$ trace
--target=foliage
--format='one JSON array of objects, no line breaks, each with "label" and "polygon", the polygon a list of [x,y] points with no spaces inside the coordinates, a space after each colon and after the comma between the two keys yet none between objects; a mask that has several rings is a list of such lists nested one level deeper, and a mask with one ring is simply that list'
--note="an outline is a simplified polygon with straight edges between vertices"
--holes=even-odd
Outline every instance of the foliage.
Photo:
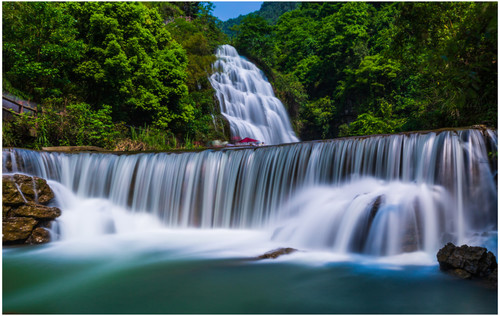
[{"label": "foliage", "polygon": [[72,67],[81,59],[84,45],[83,41],[77,38],[78,34],[75,25],[75,20],[67,11],[64,5],[59,3],[35,2],[31,3],[15,2],[6,2],[2,4],[3,30],[3,58],[2,63],[4,80],[9,81],[13,88],[24,92],[38,101],[48,97],[60,97],[74,92],[77,87],[71,80]]},{"label": "foliage", "polygon": [[[287,104],[294,123],[302,139],[315,139],[327,137],[380,133],[482,124],[497,126],[497,3],[436,3],[422,2],[416,3],[304,2],[296,9],[283,14],[275,26],[257,28],[257,21],[242,23],[236,28],[235,45],[260,65],[268,55],[276,57],[266,70],[283,100]],[[305,90],[305,97],[298,103],[294,97],[299,85]],[[293,85],[285,85],[277,80],[291,75]],[[262,52],[260,38],[265,38],[267,50]]]},{"label": "foliage", "polygon": [[[250,13],[261,17],[265,19],[269,24],[274,25],[277,23],[279,17],[286,12],[293,10],[297,8],[300,2],[263,2],[260,9],[257,11]],[[242,23],[241,22],[248,14],[246,15],[241,15],[236,18],[229,19],[221,23],[221,30],[230,37],[233,37],[236,33],[232,28],[238,25]]]},{"label": "foliage", "polygon": [[406,123],[406,118],[398,118],[394,116],[392,105],[388,103],[384,100],[380,100],[380,107],[378,115],[375,115],[371,112],[366,112],[359,115],[356,120],[351,123],[347,126],[344,125],[339,133],[339,137],[355,135],[358,136],[377,134],[389,134],[401,131],[402,126]]},{"label": "foliage", "polygon": [[260,63],[270,67],[274,65],[275,61],[275,51],[273,39],[273,30],[272,28],[265,19],[257,15],[250,14],[243,19],[240,25],[238,25],[233,28],[237,33],[234,39],[234,43],[238,48],[241,54],[246,55],[258,60]]},{"label": "foliage", "polygon": [[23,146],[28,148],[41,149],[42,147],[57,146],[79,146],[92,145],[110,149],[114,147],[115,140],[120,134],[120,125],[113,124],[110,114],[111,110],[110,106],[105,105],[97,111],[92,109],[88,104],[82,103],[68,105],[63,113],[58,111],[53,107],[49,106],[44,107],[42,112],[36,117],[32,117],[25,114],[18,116],[14,116],[14,120],[10,122],[6,122],[3,127],[3,146]]},{"label": "foliage", "polygon": [[[34,100],[43,106],[43,113],[33,124],[26,121],[18,128],[29,127],[37,136],[37,140],[30,138],[7,141],[18,146],[38,147],[50,144],[79,144],[93,142],[93,145],[111,146],[113,134],[108,136],[96,122],[86,122],[104,133],[100,136],[76,131],[88,117],[101,121],[101,125],[111,127],[110,118],[115,125],[148,126],[180,140],[219,135],[207,122],[217,110],[207,78],[214,60],[213,53],[217,45],[223,43],[224,37],[218,26],[218,20],[210,14],[213,4],[197,2],[144,2],[52,2],[12,2],[3,4],[4,31],[3,36],[3,89],[30,100]],[[58,126],[65,122],[76,125],[71,130]],[[91,105],[86,107],[76,106],[84,103]],[[62,130],[69,133],[63,135]]]}]

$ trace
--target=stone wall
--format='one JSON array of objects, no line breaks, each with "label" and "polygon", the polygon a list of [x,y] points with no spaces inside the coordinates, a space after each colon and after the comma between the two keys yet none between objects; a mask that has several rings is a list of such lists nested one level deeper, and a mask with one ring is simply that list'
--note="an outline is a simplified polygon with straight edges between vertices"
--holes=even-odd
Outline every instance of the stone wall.
[{"label": "stone wall", "polygon": [[44,179],[18,174],[13,175],[3,175],[2,180],[2,235],[3,245],[22,244],[38,244],[50,241],[50,235],[48,230],[53,220],[61,215],[61,211],[56,207],[50,207],[46,205],[54,198],[54,194]]}]

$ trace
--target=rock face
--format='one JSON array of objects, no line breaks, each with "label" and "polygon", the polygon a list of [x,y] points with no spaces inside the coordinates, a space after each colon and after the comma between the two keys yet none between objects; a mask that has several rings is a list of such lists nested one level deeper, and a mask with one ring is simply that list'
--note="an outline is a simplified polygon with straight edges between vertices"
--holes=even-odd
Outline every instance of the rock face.
[{"label": "rock face", "polygon": [[13,175],[4,175],[2,178],[2,237],[4,245],[19,244],[38,244],[50,241],[50,235],[47,228],[53,220],[61,215],[61,211],[55,207],[50,207],[46,205],[54,198],[54,194],[44,179],[17,174]]},{"label": "rock face", "polygon": [[475,247],[464,245],[458,247],[451,243],[447,243],[443,248],[438,251],[437,257],[441,270],[448,272],[463,279],[479,279],[483,281],[489,286],[495,288],[497,287],[497,262],[494,254],[483,247]]}]

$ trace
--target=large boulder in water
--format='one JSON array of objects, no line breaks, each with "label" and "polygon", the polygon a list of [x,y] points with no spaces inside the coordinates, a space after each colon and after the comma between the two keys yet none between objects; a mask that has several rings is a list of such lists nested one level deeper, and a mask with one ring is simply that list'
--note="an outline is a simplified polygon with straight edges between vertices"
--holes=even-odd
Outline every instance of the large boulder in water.
[{"label": "large boulder in water", "polygon": [[464,279],[480,279],[485,281],[491,286],[495,288],[497,287],[497,262],[494,254],[483,247],[477,247],[465,245],[458,247],[451,243],[449,243],[437,252],[437,257],[441,270],[445,271]]},{"label": "large boulder in water", "polygon": [[50,236],[49,231],[44,227],[48,227],[52,221],[61,215],[61,211],[56,207],[50,207],[46,205],[54,198],[54,194],[45,180],[37,177],[32,177],[25,175],[16,174],[2,176],[2,191],[3,195],[2,202],[2,237],[4,245],[17,244],[35,244],[44,243],[50,241]]}]

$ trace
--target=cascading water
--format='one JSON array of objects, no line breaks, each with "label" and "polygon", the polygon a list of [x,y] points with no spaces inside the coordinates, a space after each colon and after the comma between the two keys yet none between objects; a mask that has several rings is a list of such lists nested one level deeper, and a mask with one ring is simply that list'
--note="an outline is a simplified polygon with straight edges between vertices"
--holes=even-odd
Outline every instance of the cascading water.
[{"label": "cascading water", "polygon": [[292,129],[287,113],[279,99],[275,97],[272,87],[263,74],[255,65],[238,55],[236,49],[229,45],[222,45],[217,50],[216,56],[218,59],[213,66],[216,71],[209,79],[216,93],[221,108],[221,112],[229,122],[232,136],[237,136],[242,138],[249,137],[262,142],[268,145],[295,142],[299,141]]},{"label": "cascading water", "polygon": [[[18,149],[3,149],[3,173],[19,172],[38,176],[58,182],[84,200],[92,199],[94,206],[102,201],[121,210],[113,213],[108,206],[101,208],[108,210],[106,217],[112,232],[116,229],[125,209],[132,214],[152,214],[168,227],[230,228],[269,229],[274,230],[273,239],[286,244],[307,249],[321,249],[341,253],[361,253],[375,255],[392,255],[404,252],[421,251],[431,253],[448,241],[461,243],[479,233],[497,230],[497,190],[493,172],[488,160],[488,151],[497,151],[497,132],[471,129],[466,130],[355,138],[257,148],[210,150],[197,153],[145,153],[126,155],[91,153],[72,154],[41,152]],[[83,215],[75,220],[80,227],[89,216]]]}]

